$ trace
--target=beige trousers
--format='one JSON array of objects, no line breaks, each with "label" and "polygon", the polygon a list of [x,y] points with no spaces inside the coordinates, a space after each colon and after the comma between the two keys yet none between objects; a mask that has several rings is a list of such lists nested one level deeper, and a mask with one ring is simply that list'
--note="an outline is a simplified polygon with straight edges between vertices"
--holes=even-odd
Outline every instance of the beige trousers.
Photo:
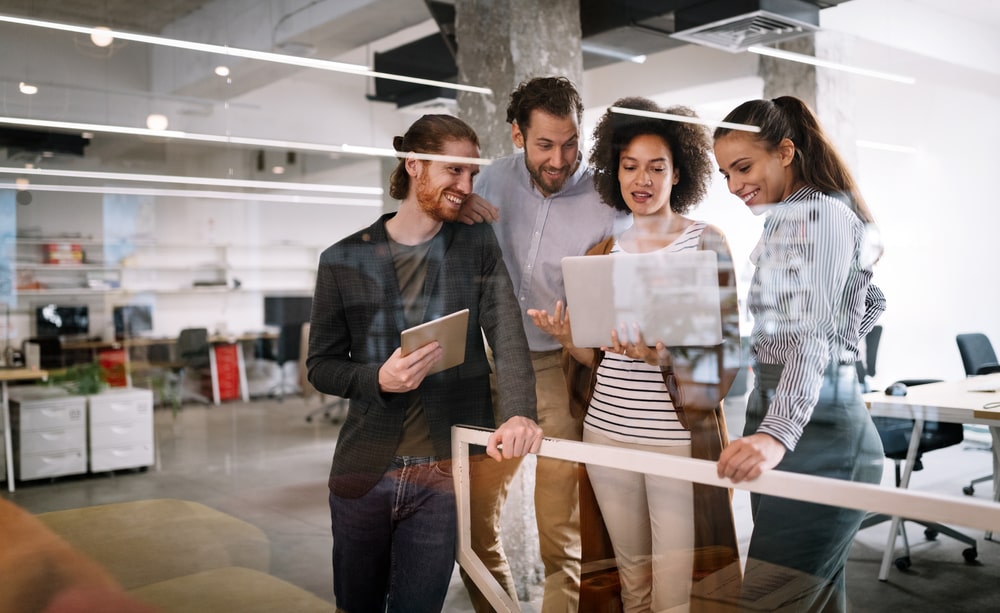
[{"label": "beige trousers", "polygon": [[[640,613],[688,610],[693,564],[694,533],[693,489],[691,482],[588,464],[587,472],[613,545],[620,578],[623,609],[624,613]],[[585,442],[689,458],[692,446],[654,446],[621,442],[589,429],[582,435]]]},{"label": "beige trousers", "polygon": [[[579,599],[581,545],[580,541],[578,467],[576,463],[539,457],[536,466],[534,501],[541,556],[546,575],[542,613],[576,613]],[[517,596],[513,579],[500,538],[500,517],[510,484],[520,464],[519,460],[496,461],[484,456],[471,463],[471,546],[495,578],[516,602]],[[560,362],[561,350],[547,352],[532,352],[532,361],[535,374],[539,424],[546,437],[582,440],[582,419],[574,419],[569,412],[569,399]],[[494,610],[463,571],[463,578],[477,613],[488,613]],[[503,390],[493,390],[501,395]]]}]

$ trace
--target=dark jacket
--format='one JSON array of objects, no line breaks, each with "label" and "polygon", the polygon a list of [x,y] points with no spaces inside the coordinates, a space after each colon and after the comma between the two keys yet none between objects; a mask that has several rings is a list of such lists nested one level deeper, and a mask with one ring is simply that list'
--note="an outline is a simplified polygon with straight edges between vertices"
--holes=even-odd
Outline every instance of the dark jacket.
[{"label": "dark jacket", "polygon": [[451,457],[451,425],[459,424],[495,428],[489,381],[490,368],[485,353],[483,332],[493,351],[499,386],[504,390],[497,416],[502,421],[516,415],[536,419],[534,377],[518,305],[492,229],[488,224],[445,223],[430,251],[424,293],[427,304],[423,322],[466,308],[470,309],[464,364],[428,376],[416,391],[398,394],[379,391],[378,370],[400,344],[400,332],[407,327],[385,224],[394,214],[387,214],[372,225],[332,245],[321,254],[312,306],[307,378],[319,392],[349,399],[349,412],[338,439],[329,482],[332,493],[344,497],[359,497],[372,488],[389,467],[403,433],[405,412],[415,393],[420,393],[436,456]]}]

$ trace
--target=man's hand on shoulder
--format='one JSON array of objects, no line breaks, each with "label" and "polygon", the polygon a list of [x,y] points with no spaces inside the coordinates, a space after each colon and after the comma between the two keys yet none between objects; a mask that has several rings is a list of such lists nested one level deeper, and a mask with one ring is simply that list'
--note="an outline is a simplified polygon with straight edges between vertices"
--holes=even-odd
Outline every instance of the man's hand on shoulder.
[{"label": "man's hand on shoulder", "polygon": [[469,195],[463,204],[459,212],[458,220],[469,225],[482,222],[491,223],[499,220],[499,209],[477,194],[474,193]]},{"label": "man's hand on shoulder", "polygon": [[489,456],[498,461],[515,457],[521,457],[529,453],[537,453],[540,447],[543,436],[542,430],[533,419],[522,416],[515,416],[510,418],[498,427],[489,438],[486,451]]}]

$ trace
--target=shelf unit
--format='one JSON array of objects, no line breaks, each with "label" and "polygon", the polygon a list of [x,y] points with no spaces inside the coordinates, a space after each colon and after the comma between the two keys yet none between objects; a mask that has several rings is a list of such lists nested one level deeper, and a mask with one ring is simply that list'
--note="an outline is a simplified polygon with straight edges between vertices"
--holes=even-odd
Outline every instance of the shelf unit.
[{"label": "shelf unit", "polygon": [[[319,254],[323,247],[291,243],[251,244],[226,244],[137,242],[114,246],[117,250],[129,249],[127,254],[113,262],[104,260],[109,255],[101,241],[72,238],[53,237],[47,238],[17,238],[17,254],[12,264],[17,276],[17,292],[20,297],[144,293],[207,293],[239,290],[256,291],[294,291],[312,287]],[[79,245],[83,254],[81,263],[44,263],[46,246],[55,243]]]}]

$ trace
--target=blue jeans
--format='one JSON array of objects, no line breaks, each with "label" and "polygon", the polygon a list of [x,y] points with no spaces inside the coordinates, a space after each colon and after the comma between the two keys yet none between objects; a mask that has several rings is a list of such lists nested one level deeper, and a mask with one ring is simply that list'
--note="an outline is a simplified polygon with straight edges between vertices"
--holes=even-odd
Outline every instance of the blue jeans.
[{"label": "blue jeans", "polygon": [[333,538],[333,582],[337,608],[345,613],[409,613],[441,611],[448,589],[455,562],[456,536],[456,507],[450,462],[403,456],[395,459],[391,468],[369,492],[356,499],[338,497],[331,493],[329,497]]}]

